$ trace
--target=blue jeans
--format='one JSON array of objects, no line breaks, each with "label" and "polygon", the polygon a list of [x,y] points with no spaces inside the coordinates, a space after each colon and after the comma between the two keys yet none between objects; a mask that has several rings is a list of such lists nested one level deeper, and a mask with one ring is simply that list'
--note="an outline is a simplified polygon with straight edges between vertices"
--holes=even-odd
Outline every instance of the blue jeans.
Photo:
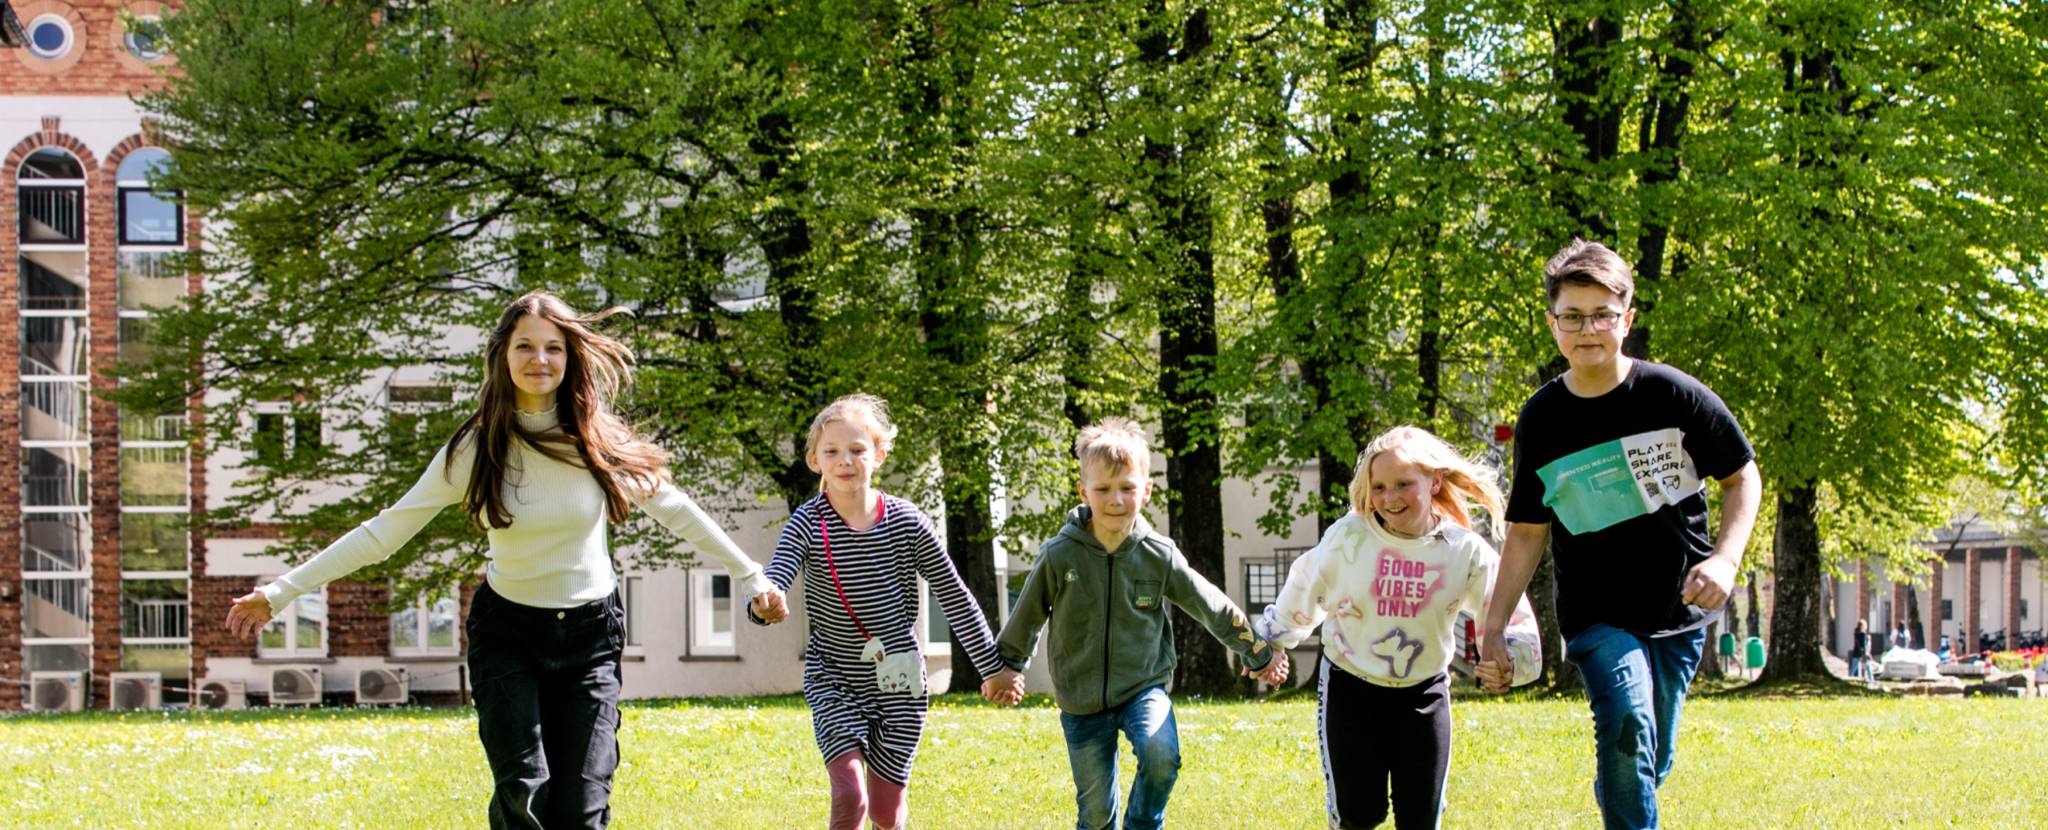
[{"label": "blue jeans", "polygon": [[1605,625],[1595,625],[1570,638],[1565,652],[1583,676],[1594,721],[1596,749],[1595,797],[1609,830],[1658,827],[1656,790],[1671,770],[1682,703],[1703,651],[1705,630],[1696,630],[1656,639]]},{"label": "blue jeans", "polygon": [[1127,830],[1151,830],[1162,826],[1166,805],[1181,766],[1177,730],[1171,701],[1162,685],[1146,689],[1126,703],[1089,715],[1060,714],[1076,788],[1077,830],[1109,830],[1115,826],[1116,812],[1118,732],[1130,740],[1137,762],[1136,777],[1129,794],[1123,827]]}]

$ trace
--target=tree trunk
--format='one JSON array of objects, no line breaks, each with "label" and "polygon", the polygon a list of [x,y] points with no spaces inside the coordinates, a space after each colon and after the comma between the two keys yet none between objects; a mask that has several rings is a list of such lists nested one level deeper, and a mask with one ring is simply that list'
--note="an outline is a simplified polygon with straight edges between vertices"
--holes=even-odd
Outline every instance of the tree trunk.
[{"label": "tree trunk", "polygon": [[1095,416],[1086,402],[1086,395],[1093,388],[1096,372],[1092,364],[1100,331],[1093,314],[1093,292],[1098,275],[1094,261],[1093,236],[1096,232],[1096,224],[1088,206],[1079,206],[1068,239],[1070,262],[1066,273],[1061,314],[1063,348],[1062,369],[1066,391],[1063,402],[1063,414],[1077,431],[1093,423]]},{"label": "tree trunk", "polygon": [[[763,190],[779,197],[764,216],[762,248],[767,268],[766,289],[777,298],[777,310],[782,324],[781,341],[788,369],[784,387],[795,415],[790,423],[792,447],[805,445],[808,414],[823,406],[824,383],[814,355],[814,344],[823,341],[822,327],[814,311],[818,298],[804,276],[813,243],[806,217],[792,207],[808,191],[808,181],[790,169],[796,154],[791,121],[786,113],[772,111],[756,119],[756,130],[749,143]],[[816,493],[818,479],[799,452],[780,470],[771,472],[776,484],[791,512]]]},{"label": "tree trunk", "polygon": [[1537,615],[1543,640],[1543,653],[1544,669],[1552,691],[1570,691],[1581,687],[1582,679],[1575,665],[1565,657],[1564,641],[1557,613],[1555,593],[1555,563],[1550,547],[1547,543],[1526,592]]},{"label": "tree trunk", "polygon": [[[976,23],[961,16],[941,22],[939,8],[921,8],[908,35],[911,57],[904,69],[915,84],[905,91],[906,136],[922,173],[933,174],[937,184],[921,187],[911,211],[912,257],[918,291],[918,316],[933,389],[940,395],[931,408],[951,415],[942,419],[938,431],[947,554],[992,631],[1000,626],[991,507],[994,455],[990,336],[983,279],[981,212],[952,183],[972,178],[958,166],[971,165],[978,140],[972,90]],[[965,648],[963,637],[951,636],[951,692],[977,691],[981,680]],[[951,49],[942,49],[936,41],[944,31]]]},{"label": "tree trunk", "polygon": [[1820,581],[1824,575],[1817,524],[1818,490],[1813,483],[1786,488],[1779,496],[1774,551],[1774,586],[1769,659],[1758,679],[1759,684],[1790,682],[1825,682],[1831,679],[1819,646],[1818,632],[1821,618]]},{"label": "tree trunk", "polygon": [[[1331,285],[1346,284],[1367,271],[1358,232],[1348,228],[1349,221],[1367,212],[1371,184],[1363,169],[1371,160],[1365,140],[1375,126],[1362,110],[1351,106],[1331,118],[1327,166],[1337,171],[1328,184],[1329,204],[1324,213],[1332,220],[1323,268]],[[1330,87],[1350,89],[1354,94],[1369,94],[1377,76],[1379,0],[1337,0],[1324,6],[1324,25],[1336,42]],[[1324,532],[1349,509],[1348,491],[1360,442],[1368,440],[1375,428],[1367,412],[1344,412],[1344,434],[1323,442],[1316,451],[1318,533]],[[1319,408],[1329,406],[1337,398],[1330,387],[1338,372],[1331,350],[1351,341],[1344,333],[1344,308],[1312,310],[1321,319],[1337,320],[1337,330],[1317,336],[1315,347],[1307,352],[1313,360],[1303,365],[1303,378]],[[1357,406],[1355,401],[1345,401],[1346,408]]]},{"label": "tree trunk", "polygon": [[[1616,156],[1619,143],[1621,113],[1620,96],[1608,89],[1612,85],[1611,54],[1622,39],[1620,22],[1605,15],[1561,20],[1554,34],[1558,84],[1557,96],[1564,123],[1579,137],[1580,158],[1559,158],[1556,173],[1567,180],[1585,177]],[[1603,207],[1575,187],[1566,185],[1556,191],[1553,198],[1575,222],[1579,235],[1612,244],[1613,227]]]},{"label": "tree trunk", "polygon": [[1707,629],[1707,638],[1697,672],[1698,676],[1717,680],[1725,677],[1719,649],[1719,634],[1726,622],[1725,617],[1710,624]]},{"label": "tree trunk", "polygon": [[[1445,279],[1439,258],[1433,255],[1441,246],[1442,220],[1425,227],[1419,246],[1422,253],[1420,319],[1418,326],[1416,361],[1419,388],[1418,405],[1423,426],[1434,429],[1442,398],[1442,365],[1449,338],[1443,322],[1441,310]],[[1426,203],[1446,209],[1450,200],[1442,194],[1448,177],[1444,97],[1443,88],[1446,58],[1445,3],[1432,2],[1425,5],[1426,60],[1430,68],[1422,100],[1426,136],[1421,149],[1423,168],[1431,184],[1427,185]]]},{"label": "tree trunk", "polygon": [[1763,633],[1761,622],[1761,608],[1756,581],[1761,577],[1753,572],[1745,582],[1746,600],[1743,618],[1746,623],[1746,633],[1738,630],[1738,635],[1742,637],[1761,637]]},{"label": "tree trunk", "polygon": [[[1643,139],[1638,146],[1646,157],[1640,190],[1645,218],[1634,272],[1638,290],[1635,304],[1644,313],[1652,309],[1655,298],[1646,296],[1662,278],[1669,236],[1673,185],[1679,177],[1681,143],[1690,106],[1689,85],[1695,70],[1694,56],[1705,50],[1694,0],[1675,0],[1669,30],[1670,53],[1662,60],[1643,123]],[[1636,358],[1648,359],[1651,327],[1644,321],[1632,327],[1624,344],[1624,352]]]},{"label": "tree trunk", "polygon": [[[1143,150],[1150,199],[1164,225],[1155,229],[1170,245],[1156,264],[1165,271],[1160,299],[1158,391],[1161,397],[1161,442],[1168,457],[1169,531],[1191,567],[1213,583],[1224,584],[1222,473],[1217,395],[1207,381],[1217,355],[1212,204],[1188,168],[1208,154],[1212,127],[1183,114],[1184,108],[1207,97],[1206,66],[1213,41],[1208,10],[1196,6],[1175,22],[1161,0],[1150,0],[1137,46],[1148,75],[1139,94],[1150,101],[1148,112],[1174,127],[1148,131]],[[1186,614],[1175,614],[1173,626],[1179,659],[1173,687],[1182,694],[1222,694],[1236,690],[1235,673],[1222,646]]]}]

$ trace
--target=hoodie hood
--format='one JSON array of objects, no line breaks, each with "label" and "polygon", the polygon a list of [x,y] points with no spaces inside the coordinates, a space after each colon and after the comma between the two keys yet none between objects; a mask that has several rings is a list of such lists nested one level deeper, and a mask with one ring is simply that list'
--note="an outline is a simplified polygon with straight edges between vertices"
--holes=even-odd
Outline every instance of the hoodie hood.
[{"label": "hoodie hood", "polygon": [[1084,504],[1069,510],[1059,536],[1072,540],[1092,552],[1102,555],[1108,555],[1130,549],[1135,545],[1141,544],[1152,535],[1152,528],[1142,512],[1137,516],[1129,534],[1118,550],[1113,552],[1105,549],[1089,528],[1092,512],[1091,508]]}]

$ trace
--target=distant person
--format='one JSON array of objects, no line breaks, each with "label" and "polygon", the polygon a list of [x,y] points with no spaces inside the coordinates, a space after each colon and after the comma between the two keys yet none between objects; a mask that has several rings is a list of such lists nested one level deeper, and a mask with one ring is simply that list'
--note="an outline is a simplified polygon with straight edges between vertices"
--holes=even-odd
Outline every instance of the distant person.
[{"label": "distant person", "polygon": [[1855,626],[1851,651],[1848,656],[1850,677],[1857,679],[1865,679],[1870,657],[1870,639],[1865,620],[1858,619]]}]

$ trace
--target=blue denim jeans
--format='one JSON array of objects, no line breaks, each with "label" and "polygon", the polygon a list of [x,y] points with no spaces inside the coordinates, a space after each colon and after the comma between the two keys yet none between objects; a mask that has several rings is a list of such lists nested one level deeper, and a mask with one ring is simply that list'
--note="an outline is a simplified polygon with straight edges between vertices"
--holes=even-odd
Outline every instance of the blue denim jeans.
[{"label": "blue denim jeans", "polygon": [[1162,685],[1146,689],[1126,703],[1089,715],[1060,714],[1076,788],[1077,830],[1110,830],[1116,823],[1117,761],[1119,731],[1130,741],[1137,760],[1136,775],[1126,804],[1124,830],[1153,830],[1162,826],[1167,802],[1181,766],[1177,730],[1171,701]]},{"label": "blue denim jeans", "polygon": [[1652,828],[1658,827],[1656,791],[1671,771],[1682,703],[1703,651],[1705,630],[1695,630],[1657,639],[1605,625],[1595,625],[1573,636],[1566,645],[1566,654],[1583,676],[1594,721],[1596,749],[1595,797],[1609,830]]}]

